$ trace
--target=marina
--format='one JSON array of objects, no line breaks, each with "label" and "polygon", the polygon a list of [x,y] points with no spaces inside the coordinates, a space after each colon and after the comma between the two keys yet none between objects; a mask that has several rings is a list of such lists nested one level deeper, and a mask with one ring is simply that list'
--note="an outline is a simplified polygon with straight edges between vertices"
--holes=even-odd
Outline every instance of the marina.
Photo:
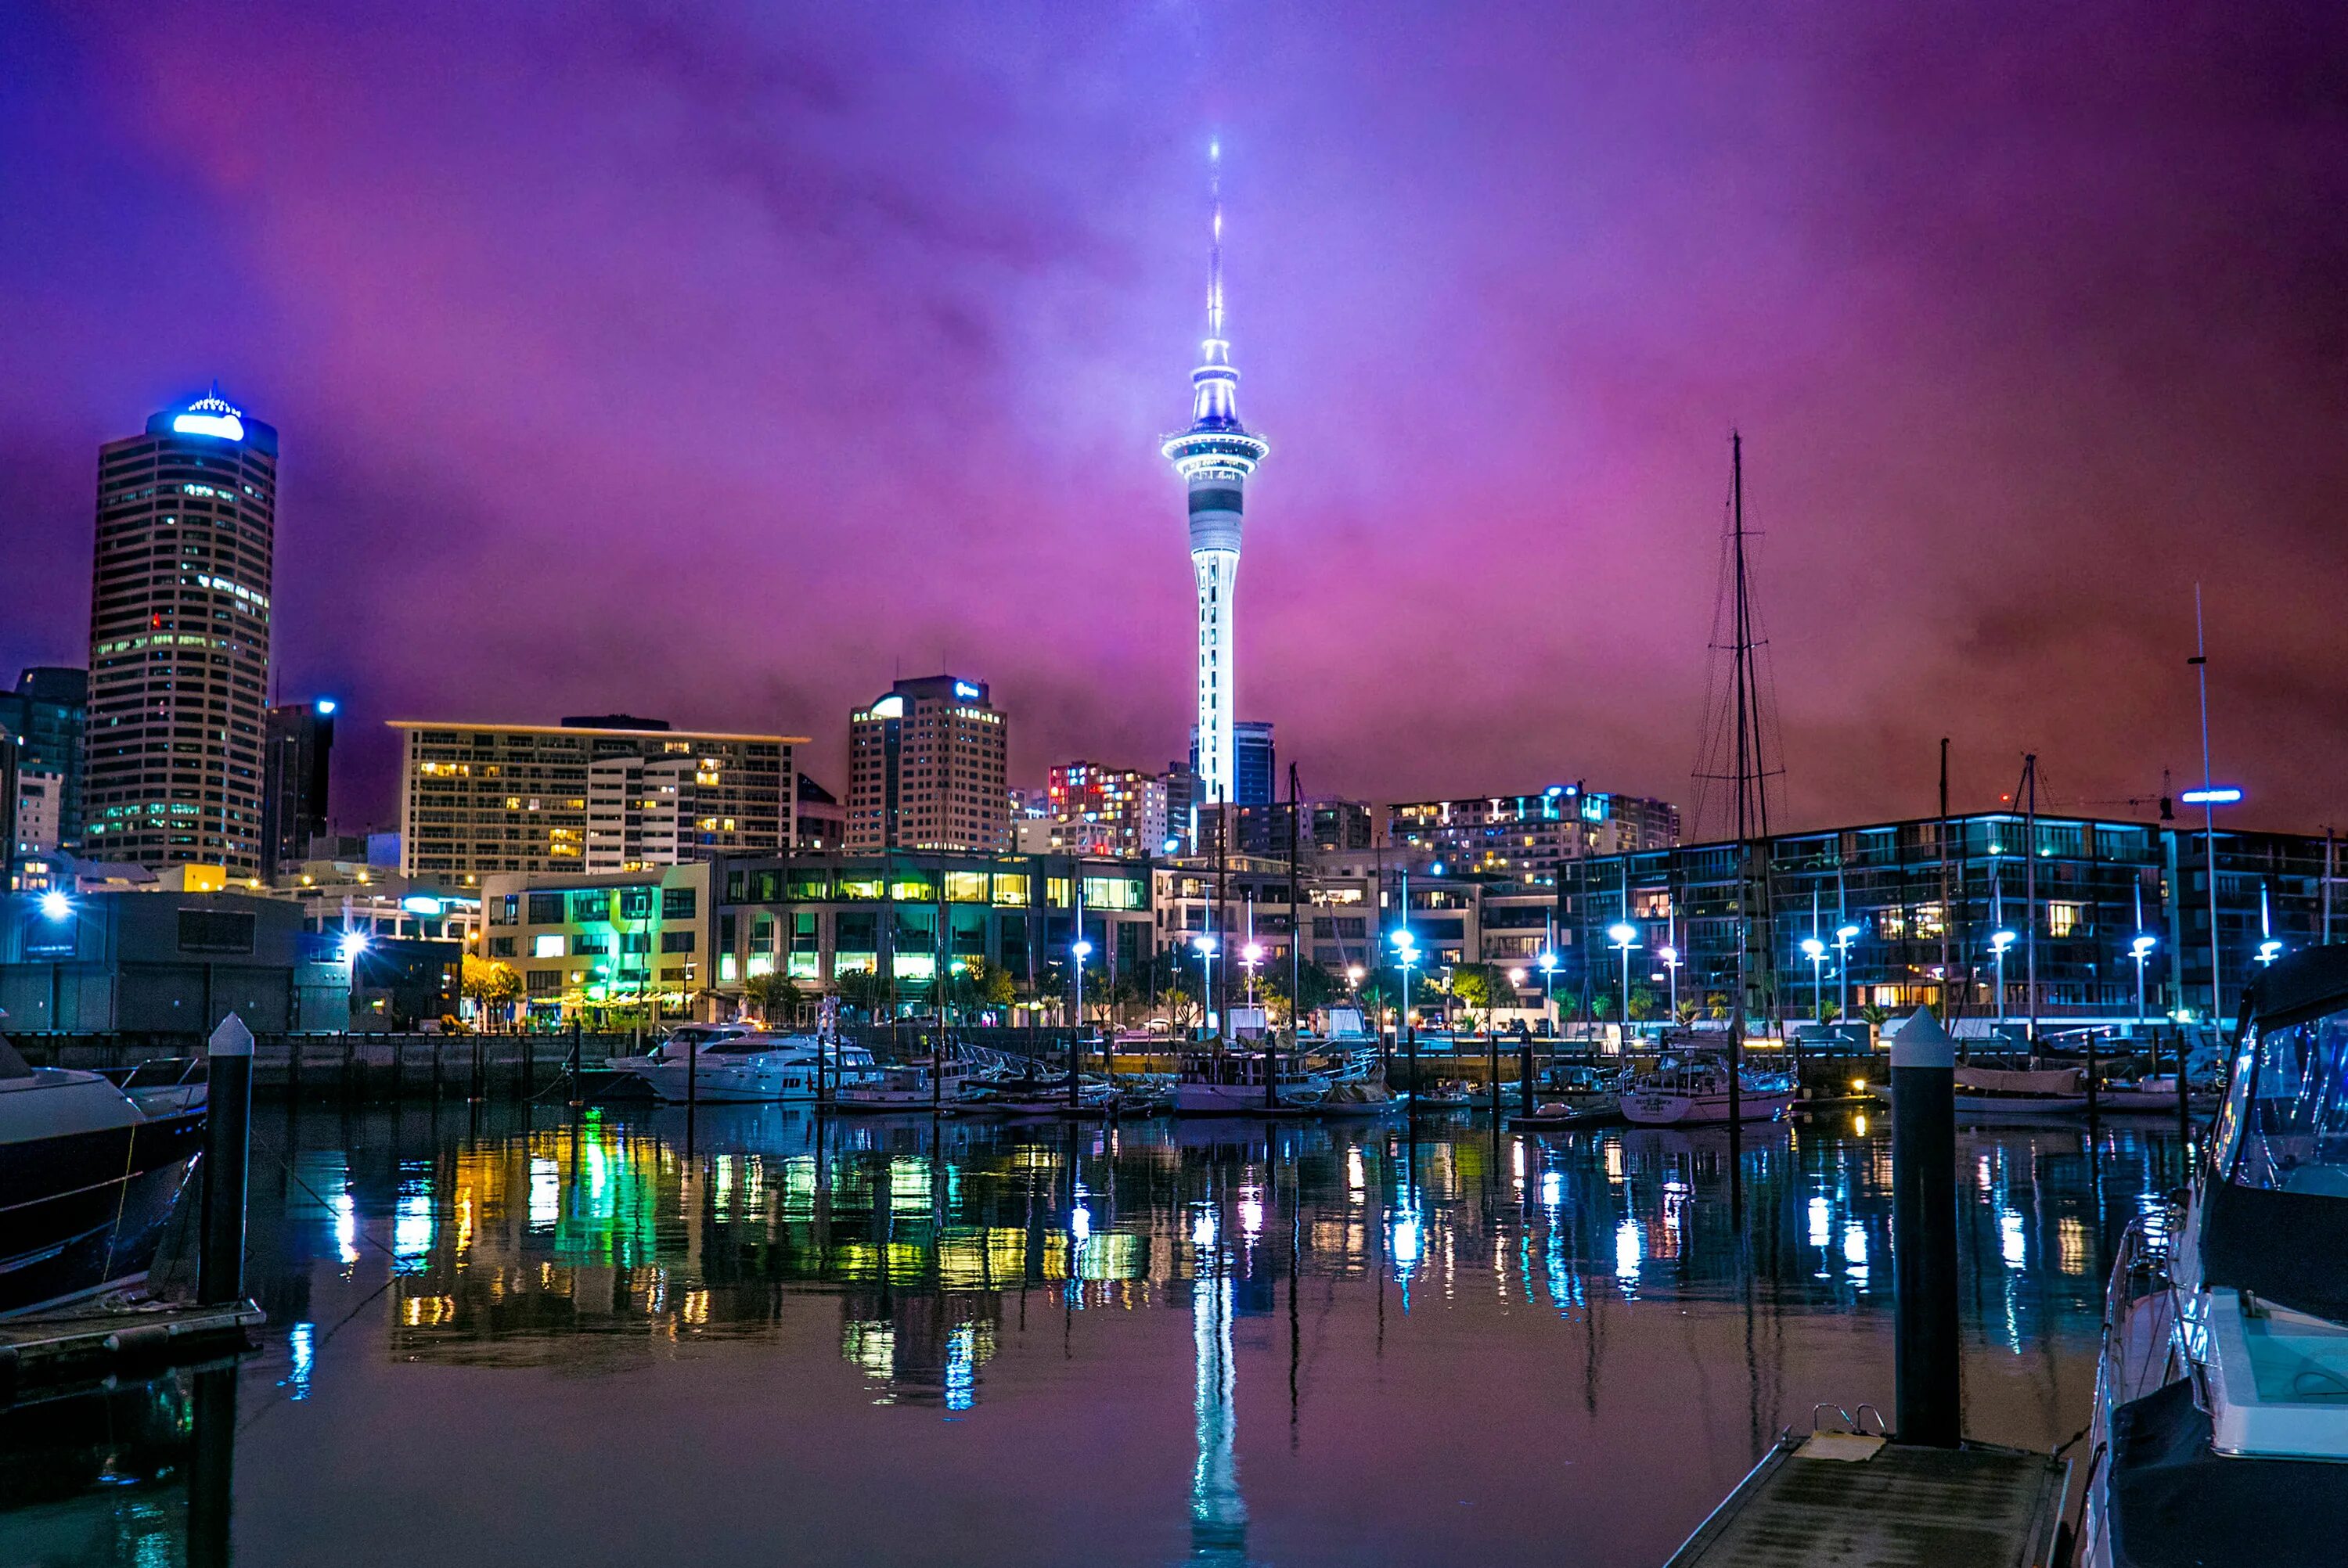
[{"label": "marina", "polygon": [[[1354,1123],[1163,1118],[1117,1124],[819,1116],[807,1105],[562,1107],[493,1101],[352,1109],[263,1102],[253,1120],[251,1289],[270,1317],[238,1369],[233,1514],[238,1561],[400,1562],[529,1549],[580,1563],[623,1560],[615,1541],[656,1538],[688,1554],[790,1554],[807,1562],[973,1562],[1419,1563],[1546,1551],[1566,1529],[1588,1561],[1663,1563],[1817,1401],[1891,1407],[1890,1163],[1881,1119],[1861,1134],[1849,1112],[1745,1128],[1733,1184],[1727,1127],[1497,1134],[1483,1112]],[[2178,1180],[2178,1147],[2160,1122],[1958,1132],[1967,1434],[2048,1453],[2089,1420],[2104,1286],[2116,1237]],[[0,1539],[71,1542],[34,1562],[132,1563],[184,1505],[184,1471],[108,1485],[92,1483],[0,1512]],[[193,1373],[139,1386],[167,1408],[188,1398]],[[32,1466],[20,1421],[8,1463]]]}]

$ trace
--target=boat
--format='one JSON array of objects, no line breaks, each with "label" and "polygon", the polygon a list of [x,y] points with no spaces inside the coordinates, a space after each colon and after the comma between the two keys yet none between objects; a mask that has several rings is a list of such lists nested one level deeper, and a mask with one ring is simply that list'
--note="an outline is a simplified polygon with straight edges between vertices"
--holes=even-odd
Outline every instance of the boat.
[{"label": "boat", "polygon": [[1282,1087],[1282,1106],[1321,1119],[1349,1119],[1379,1116],[1400,1107],[1405,1102],[1392,1091],[1374,1051],[1355,1052],[1320,1074],[1328,1080],[1324,1089]]},{"label": "boat", "polygon": [[2092,1568],[2158,1568],[2172,1563],[2226,1562],[2271,1568],[2342,1562],[2348,1533],[2348,945],[2286,953],[2252,979],[2224,1102],[2191,1186],[2178,1202],[2155,1204],[2123,1232],[2108,1291],[2076,1561]]},{"label": "boat", "polygon": [[1509,1117],[1508,1126],[1518,1131],[1556,1131],[1612,1123],[1622,1120],[1622,1087],[1624,1075],[1585,1066],[1562,1068],[1556,1097],[1540,1102],[1532,1113]]},{"label": "boat", "polygon": [[[1620,1108],[1622,1118],[1636,1126],[1673,1126],[1725,1123],[1730,1121],[1730,1080],[1725,1060],[1706,1052],[1684,1052],[1662,1059],[1655,1071],[1639,1079],[1621,1096]],[[1784,1112],[1796,1100],[1791,1076],[1745,1069],[1737,1081],[1737,1120],[1767,1122]]]},{"label": "boat", "polygon": [[[2075,1067],[2009,1069],[1961,1065],[1955,1069],[1954,1107],[1959,1114],[1976,1116],[2057,1116],[2085,1113],[2088,1104],[2082,1071]],[[1888,1102],[1893,1096],[1889,1082],[1875,1086],[1874,1091]]]},{"label": "boat", "polygon": [[670,1102],[810,1102],[869,1081],[879,1072],[869,1049],[823,1034],[774,1034],[743,1025],[679,1027],[645,1055],[613,1058],[606,1065],[614,1075],[640,1081],[662,1100]]},{"label": "boat", "polygon": [[942,1082],[933,1083],[933,1068],[919,1063],[878,1068],[838,1087],[831,1098],[833,1108],[844,1113],[887,1113],[922,1112],[962,1102],[967,1092],[968,1076],[957,1062],[948,1060]]},{"label": "boat", "polygon": [[178,1095],[154,1098],[150,1111],[99,1072],[29,1066],[5,1038],[0,1038],[0,1317],[33,1312],[143,1284],[202,1143],[205,1107]]},{"label": "boat", "polygon": [[1182,1052],[1174,1090],[1173,1106],[1178,1114],[1258,1114],[1325,1098],[1334,1081],[1331,1074],[1295,1068],[1293,1057],[1283,1057],[1268,1097],[1265,1080],[1267,1055],[1258,1050],[1194,1050]]}]

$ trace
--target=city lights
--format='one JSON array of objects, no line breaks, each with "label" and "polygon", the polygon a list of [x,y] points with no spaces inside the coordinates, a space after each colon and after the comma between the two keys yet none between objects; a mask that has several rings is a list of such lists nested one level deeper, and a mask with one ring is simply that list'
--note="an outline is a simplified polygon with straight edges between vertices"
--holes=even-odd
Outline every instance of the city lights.
[{"label": "city lights", "polygon": [[39,910],[47,920],[62,921],[71,917],[73,907],[70,898],[62,891],[51,890],[43,894],[39,900]]}]

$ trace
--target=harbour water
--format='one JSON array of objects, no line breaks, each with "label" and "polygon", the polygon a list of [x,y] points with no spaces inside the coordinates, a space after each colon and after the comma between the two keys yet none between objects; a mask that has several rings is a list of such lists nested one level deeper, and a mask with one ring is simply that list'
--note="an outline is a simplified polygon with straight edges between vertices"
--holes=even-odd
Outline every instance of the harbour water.
[{"label": "harbour water", "polygon": [[[1889,1128],[1850,1112],[1746,1131],[1735,1174],[1726,1130],[1512,1135],[1473,1115],[1351,1126],[1246,1122],[1063,1125],[816,1119],[802,1108],[600,1109],[450,1103],[361,1112],[261,1105],[254,1128],[252,1285],[271,1320],[235,1382],[226,1522],[197,1493],[193,1375],[17,1408],[0,1418],[0,1565],[213,1563],[224,1534],[237,1563],[700,1563],[1407,1564],[1556,1556],[1598,1564],[1660,1563],[1787,1425],[1807,1429],[1815,1404],[1891,1406]],[[2137,1123],[1961,1128],[1967,1430],[1980,1439],[2050,1449],[2085,1423],[2109,1245],[2137,1209],[2180,1179],[2174,1128]]]}]

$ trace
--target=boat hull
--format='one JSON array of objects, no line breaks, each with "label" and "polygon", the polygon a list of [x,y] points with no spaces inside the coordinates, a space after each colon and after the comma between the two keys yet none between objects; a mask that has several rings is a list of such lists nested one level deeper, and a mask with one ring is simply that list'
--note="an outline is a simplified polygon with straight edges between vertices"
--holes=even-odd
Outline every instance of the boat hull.
[{"label": "boat hull", "polygon": [[[1653,1091],[1635,1091],[1622,1095],[1620,1107],[1622,1118],[1635,1126],[1682,1126],[1727,1123],[1730,1120],[1729,1096],[1725,1092],[1685,1093]],[[1772,1121],[1794,1103],[1791,1091],[1747,1091],[1739,1096],[1738,1120],[1746,1122]]]},{"label": "boat hull", "polygon": [[45,1308],[111,1289],[136,1286],[145,1279],[201,1145],[204,1115],[201,1108],[171,1116],[0,1144],[0,1317]]}]

